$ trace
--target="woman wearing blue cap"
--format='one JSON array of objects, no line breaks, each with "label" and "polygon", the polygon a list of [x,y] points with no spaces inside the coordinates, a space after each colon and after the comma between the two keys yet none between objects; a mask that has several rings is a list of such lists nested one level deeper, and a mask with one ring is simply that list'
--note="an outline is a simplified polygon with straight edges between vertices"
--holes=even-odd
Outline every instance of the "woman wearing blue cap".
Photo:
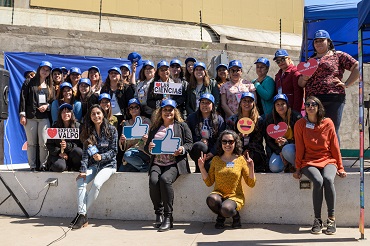
[{"label": "woman wearing blue cap", "polygon": [[[170,63],[170,78],[176,83],[181,83],[182,85],[183,91],[181,99],[182,98],[187,98],[187,92],[188,84],[189,84],[187,80],[185,80],[181,61],[178,59],[172,59]],[[185,99],[183,103],[181,101],[179,97],[176,101],[178,105],[178,108],[182,114],[183,119],[184,118],[185,120],[188,114],[187,113],[185,102]]]},{"label": "woman wearing blue cap", "polygon": [[211,80],[206,69],[206,65],[202,62],[196,62],[194,65],[194,70],[190,78],[190,82],[188,86],[187,94],[186,107],[187,114],[189,115],[193,113],[198,110],[201,96],[206,93],[212,94],[214,98],[214,106],[216,110],[219,104],[219,91],[216,84],[216,80]]},{"label": "woman wearing blue cap", "polygon": [[[221,86],[227,82],[228,81],[229,81],[228,65],[224,64],[219,64],[216,68],[216,73],[217,73],[215,78],[218,90],[218,93],[220,93]],[[225,113],[222,107],[221,102],[221,98],[219,101],[219,105],[218,105],[216,110],[218,114],[220,114],[224,119],[225,117]]]},{"label": "woman wearing blue cap", "polygon": [[159,232],[167,231],[173,228],[173,211],[174,191],[172,185],[177,179],[179,175],[190,173],[190,167],[187,159],[187,155],[192,146],[192,135],[188,125],[184,122],[178,109],[175,101],[171,99],[166,99],[161,102],[160,107],[154,115],[153,124],[149,132],[147,142],[144,149],[148,154],[157,145],[151,140],[163,139],[166,135],[167,129],[172,129],[173,135],[180,138],[180,142],[177,143],[179,147],[175,150],[174,154],[168,154],[152,155],[149,166],[149,187],[150,195],[154,208],[156,216],[155,226]]},{"label": "woman wearing blue cap", "polygon": [[[118,171],[125,172],[147,172],[149,167],[150,155],[144,151],[144,147],[146,143],[148,136],[147,134],[144,134],[141,139],[127,139],[123,132],[120,137],[120,141],[119,143],[120,147],[124,152],[124,159],[123,164]],[[128,103],[129,119],[122,124],[125,126],[132,126],[139,123],[135,121],[138,116],[141,120],[139,124],[147,124],[148,128],[152,125],[150,119],[141,114],[142,108],[138,98],[130,99]]]},{"label": "woman wearing blue cap", "polygon": [[60,86],[60,92],[58,98],[52,102],[51,108],[51,112],[52,120],[53,124],[57,121],[58,115],[59,106],[65,103],[71,104],[73,107],[74,114],[76,118],[79,122],[82,120],[82,113],[81,102],[77,100],[76,99],[74,94],[72,90],[72,86],[71,84],[67,82],[63,82]]},{"label": "woman wearing blue cap", "polygon": [[[70,171],[79,171],[81,165],[82,151],[82,145],[78,137],[77,139],[48,139],[46,144],[49,151],[48,165],[51,171],[57,172]],[[79,129],[80,125],[76,120],[74,116],[72,104],[64,103],[59,107],[57,122],[51,127],[56,128],[70,128]]]},{"label": "woman wearing blue cap", "polygon": [[202,153],[206,154],[206,160],[205,167],[208,172],[209,166],[211,160],[216,153],[216,145],[217,139],[220,133],[225,130],[225,124],[224,120],[221,116],[216,113],[215,106],[215,100],[213,95],[209,93],[205,93],[200,96],[199,101],[199,106],[197,110],[193,113],[188,116],[187,121],[188,126],[191,130],[194,144],[190,152],[190,156],[195,163],[196,167],[195,174],[200,172],[197,162]]},{"label": "woman wearing blue cap", "polygon": [[107,93],[103,93],[99,95],[98,102],[100,103],[98,103],[102,108],[104,110],[105,116],[108,120],[110,124],[117,128],[118,124],[118,121],[116,117],[112,115],[111,98],[109,94]]},{"label": "woman wearing blue cap", "polygon": [[77,100],[81,102],[82,112],[82,116],[81,120],[82,122],[89,108],[93,105],[98,103],[98,98],[97,94],[94,93],[92,89],[91,82],[88,78],[81,78],[78,84],[78,90],[76,96],[76,100]]},{"label": "woman wearing blue cap", "polygon": [[285,94],[289,100],[288,102],[290,107],[297,112],[301,112],[302,107],[303,105],[303,101],[304,91],[302,87],[298,85],[298,80],[301,75],[298,71],[296,66],[293,63],[287,51],[283,49],[280,49],[275,52],[274,60],[278,66],[280,68],[278,72],[275,76],[275,94]]},{"label": "woman wearing blue cap", "polygon": [[[254,167],[256,172],[269,172],[267,158],[263,144],[264,130],[264,120],[259,114],[256,104],[254,94],[249,92],[244,92],[241,97],[241,100],[239,104],[238,113],[232,116],[228,119],[226,121],[227,128],[236,132],[239,136],[242,142],[243,155],[247,156],[247,152],[250,158],[254,161]],[[253,131],[248,134],[244,134],[240,132],[237,126],[239,120],[246,117],[252,120],[254,127]],[[245,127],[250,127],[253,125],[245,123]]]},{"label": "woman wearing blue cap", "polygon": [[256,72],[258,77],[252,81],[256,89],[258,97],[256,102],[255,102],[258,109],[260,115],[264,117],[272,112],[273,104],[273,98],[275,94],[275,81],[271,77],[267,75],[268,71],[269,71],[270,63],[268,59],[263,57],[259,57],[254,64],[256,64]]},{"label": "woman wearing blue cap", "polygon": [[100,92],[102,85],[103,82],[102,81],[100,70],[97,66],[91,66],[88,70],[88,79],[90,80],[91,84],[91,91],[97,94],[98,96],[100,93]]},{"label": "woman wearing blue cap", "polygon": [[153,111],[153,109],[148,106],[147,103],[148,92],[149,86],[154,80],[155,71],[154,64],[152,61],[149,60],[144,62],[139,74],[139,79],[137,83],[137,87],[135,91],[135,98],[138,98],[142,107],[143,111],[148,117],[152,115]]},{"label": "woman wearing blue cap", "polygon": [[66,80],[64,81],[71,83],[72,85],[72,89],[74,94],[76,95],[77,91],[77,87],[78,83],[81,78],[81,72],[80,68],[76,67],[71,67],[69,74]]},{"label": "woman wearing blue cap", "polygon": [[225,112],[225,117],[228,118],[233,115],[237,113],[240,100],[241,96],[243,92],[251,92],[255,94],[255,88],[253,84],[249,81],[242,79],[242,63],[238,60],[233,60],[229,62],[229,69],[230,81],[229,81],[222,85],[220,90],[221,96],[221,105]]},{"label": "woman wearing blue cap", "polygon": [[[335,50],[333,43],[328,32],[324,30],[318,30],[315,34],[313,43],[314,49],[314,54],[310,57],[318,60],[319,64],[317,69],[312,76],[302,76],[299,80],[299,85],[305,88],[306,97],[310,96],[314,96],[320,99],[325,108],[326,116],[333,120],[338,138],[339,138],[339,129],[342,117],[343,110],[345,102],[345,89],[354,84],[359,78],[359,64],[354,58],[347,53]],[[349,77],[344,81],[342,81],[345,70],[351,71]]]},{"label": "woman wearing blue cap", "polygon": [[39,145],[40,163],[40,169],[45,169],[46,167],[48,152],[46,145],[47,137],[46,130],[50,125],[48,112],[50,111],[50,104],[54,98],[54,88],[52,84],[51,74],[52,64],[47,61],[42,61],[37,70],[35,77],[25,82],[22,86],[20,96],[19,110],[20,124],[24,126],[26,134],[28,147],[27,150],[28,162],[32,171],[36,170],[36,164],[37,144]]},{"label": "woman wearing blue cap", "polygon": [[[289,106],[288,101],[288,97],[284,94],[278,94],[273,98],[274,105],[273,110],[271,114],[267,115],[265,122],[265,135],[266,145],[272,153],[269,159],[269,165],[270,171],[276,173],[284,171],[287,172],[294,172],[295,168],[294,164],[295,162],[294,127],[295,123],[301,118],[301,114],[295,111]],[[281,121],[287,124],[288,128],[284,135],[284,136],[276,138],[276,139],[269,135],[267,131],[267,127],[272,124],[277,126]]]}]

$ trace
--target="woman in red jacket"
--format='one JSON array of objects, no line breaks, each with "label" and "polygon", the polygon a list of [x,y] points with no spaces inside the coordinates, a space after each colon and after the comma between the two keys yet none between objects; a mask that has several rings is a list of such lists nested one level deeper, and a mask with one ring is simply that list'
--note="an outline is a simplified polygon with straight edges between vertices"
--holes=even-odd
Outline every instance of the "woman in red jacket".
[{"label": "woman in red jacket", "polygon": [[327,204],[328,210],[327,228],[325,232],[328,235],[336,233],[336,226],[334,213],[335,199],[336,195],[335,191],[334,182],[335,176],[346,177],[346,173],[343,168],[341,155],[338,140],[336,136],[335,128],[332,119],[324,117],[325,113],[324,107],[319,99],[313,96],[311,96],[306,99],[305,105],[306,117],[301,119],[296,122],[294,130],[294,134],[296,149],[296,171],[293,175],[295,179],[300,179],[302,173],[313,182],[313,202],[315,217],[311,233],[316,234],[321,233],[323,226],[321,218],[321,210],[323,198],[323,190],[325,190],[325,199]]}]

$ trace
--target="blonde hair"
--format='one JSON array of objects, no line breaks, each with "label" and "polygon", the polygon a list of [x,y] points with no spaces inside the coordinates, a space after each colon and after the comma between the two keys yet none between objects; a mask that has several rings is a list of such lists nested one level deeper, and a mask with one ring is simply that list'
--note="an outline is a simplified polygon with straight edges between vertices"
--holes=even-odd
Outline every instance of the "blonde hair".
[{"label": "blonde hair", "polygon": [[[153,130],[161,126],[164,122],[162,116],[162,109],[164,108],[158,108],[153,112],[151,120],[153,123],[151,129],[152,130]],[[182,122],[184,122],[184,120],[182,119],[180,111],[176,108],[174,108],[174,120],[181,123]]]}]

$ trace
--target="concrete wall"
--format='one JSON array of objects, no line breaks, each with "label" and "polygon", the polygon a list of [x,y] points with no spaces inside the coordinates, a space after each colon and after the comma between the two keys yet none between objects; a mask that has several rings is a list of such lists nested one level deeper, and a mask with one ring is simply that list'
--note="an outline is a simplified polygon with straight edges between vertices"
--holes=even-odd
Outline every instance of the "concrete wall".
[{"label": "concrete wall", "polygon": [[[291,174],[257,174],[257,185],[252,189],[244,184],[243,188],[245,193],[246,205],[240,212],[244,223],[310,224],[313,222],[312,190],[300,190],[298,181],[293,178]],[[59,186],[50,188],[39,216],[58,217],[74,217],[77,207],[76,181],[77,173],[52,173],[48,172],[38,173],[1,171],[1,175],[14,192],[28,213],[32,215],[39,211],[46,189],[39,193],[46,184],[45,181],[49,178],[58,178]],[[102,219],[137,220],[154,220],[153,207],[149,196],[148,183],[148,177],[146,173],[117,173],[110,178],[102,188],[98,198],[88,213],[88,217]],[[207,222],[214,221],[216,216],[210,211],[205,202],[206,197],[214,188],[205,186],[200,174],[181,175],[175,183],[174,217],[176,221],[202,221]],[[357,226],[359,219],[359,173],[349,173],[347,178],[343,179],[337,177],[335,183],[337,194],[336,215],[338,226]],[[0,208],[0,214],[19,215],[24,215],[13,199],[9,198]],[[370,209],[365,209],[365,225],[370,227]],[[9,194],[0,182],[0,199],[4,198]],[[365,189],[365,205],[370,203],[369,193]],[[322,210],[323,219],[327,218],[325,203]],[[15,178],[16,176],[29,195],[20,187]],[[365,173],[365,179],[370,178],[370,173]]]}]

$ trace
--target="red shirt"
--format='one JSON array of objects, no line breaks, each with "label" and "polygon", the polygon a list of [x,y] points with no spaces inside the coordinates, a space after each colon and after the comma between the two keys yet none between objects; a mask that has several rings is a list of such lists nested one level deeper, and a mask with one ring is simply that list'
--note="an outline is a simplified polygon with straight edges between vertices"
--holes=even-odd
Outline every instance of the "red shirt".
[{"label": "red shirt", "polygon": [[309,122],[304,118],[299,119],[294,126],[294,133],[296,152],[296,158],[295,162],[297,170],[307,166],[314,166],[320,168],[324,168],[328,164],[332,164],[336,165],[339,172],[344,171],[338,140],[335,132],[335,128],[333,122],[330,118],[325,118],[320,125],[315,125],[313,130],[305,125]]},{"label": "red shirt", "polygon": [[280,86],[282,88],[282,92],[280,93],[286,94],[288,98],[288,103],[293,110],[300,112],[302,107],[304,90],[303,89],[303,88],[298,85],[298,80],[301,74],[297,71],[297,67],[292,64],[290,64],[284,74],[281,68],[275,76],[275,94],[277,94],[279,90]]}]

